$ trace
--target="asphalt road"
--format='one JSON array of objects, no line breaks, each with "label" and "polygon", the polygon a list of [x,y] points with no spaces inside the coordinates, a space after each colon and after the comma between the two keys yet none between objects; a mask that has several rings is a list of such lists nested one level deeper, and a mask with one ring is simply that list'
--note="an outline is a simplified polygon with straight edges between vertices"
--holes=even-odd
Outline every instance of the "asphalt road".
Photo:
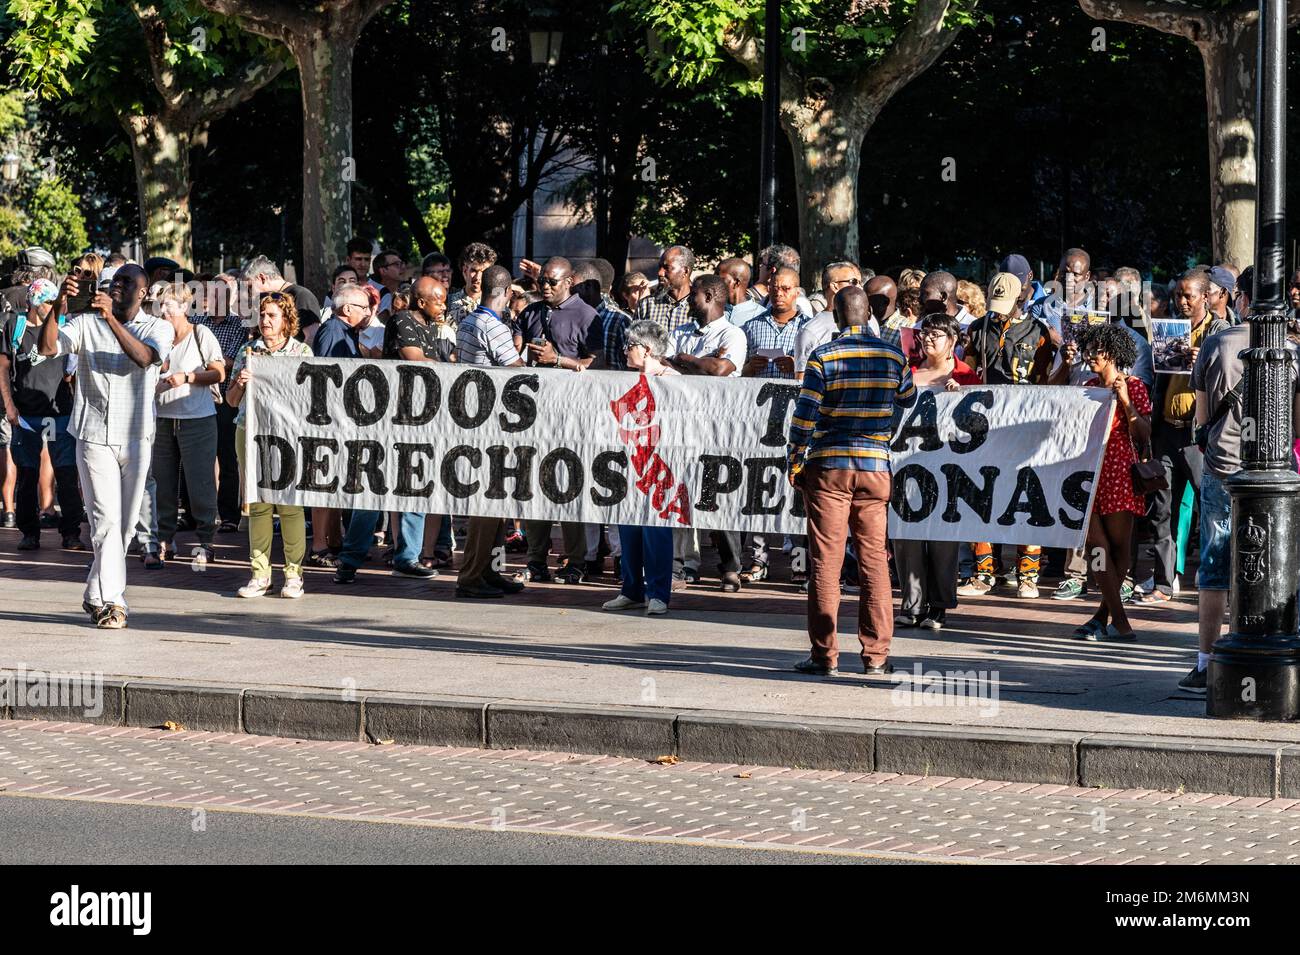
[{"label": "asphalt road", "polygon": [[148,806],[13,796],[0,797],[0,831],[7,833],[1,853],[5,865],[83,865],[105,863],[151,865],[222,864],[277,864],[281,865],[376,864],[446,865],[453,864],[648,864],[707,865],[896,863],[878,858],[774,849],[742,849],[683,843],[410,825],[210,810],[201,817],[202,830],[194,831],[200,820],[191,808]]}]

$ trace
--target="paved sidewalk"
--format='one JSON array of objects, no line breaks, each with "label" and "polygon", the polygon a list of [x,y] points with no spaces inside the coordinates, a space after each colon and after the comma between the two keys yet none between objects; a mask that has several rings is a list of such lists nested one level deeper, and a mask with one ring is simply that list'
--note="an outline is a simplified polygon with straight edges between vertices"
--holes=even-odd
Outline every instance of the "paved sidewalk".
[{"label": "paved sidewalk", "polygon": [[643,760],[536,751],[309,742],[265,737],[32,722],[0,725],[0,808],[24,797],[174,808],[154,824],[201,855],[211,834],[227,829],[219,814],[239,812],[424,827],[433,826],[710,846],[838,853],[908,861],[1091,864],[1287,864],[1300,859],[1300,801],[1086,788],[904,774],[815,771],[698,762],[658,765]]},{"label": "paved sidewalk", "polygon": [[[606,614],[598,608],[616,592],[612,580],[585,586],[534,585],[527,594],[500,601],[456,601],[450,576],[427,582],[395,578],[372,562],[349,588],[334,585],[329,572],[308,571],[306,599],[295,602],[272,597],[246,602],[231,595],[247,579],[240,534],[219,537],[218,561],[200,574],[181,561],[155,572],[130,562],[131,629],[117,633],[93,630],[79,607],[86,555],[47,548],[32,554],[16,553],[17,533],[0,530],[0,574],[6,598],[0,608],[5,631],[0,666],[98,672],[119,678],[554,703],[719,710],[790,717],[826,717],[906,723],[1195,737],[1210,740],[1300,741],[1300,726],[1207,720],[1203,697],[1178,691],[1176,683],[1194,661],[1195,596],[1158,609],[1132,611],[1141,640],[1134,645],[1088,644],[1069,639],[1069,632],[1092,611],[1089,604],[995,596],[965,600],[939,635],[901,630],[895,642],[895,664],[909,676],[914,666],[930,671],[983,672],[996,699],[894,692],[894,685],[851,672],[856,663],[855,598],[846,598],[840,638],[846,675],[835,681],[803,677],[787,668],[806,653],[802,596],[787,584],[767,582],[730,596],[704,585],[675,595],[669,617]],[[953,679],[931,675],[923,682],[933,690],[954,687]]]}]

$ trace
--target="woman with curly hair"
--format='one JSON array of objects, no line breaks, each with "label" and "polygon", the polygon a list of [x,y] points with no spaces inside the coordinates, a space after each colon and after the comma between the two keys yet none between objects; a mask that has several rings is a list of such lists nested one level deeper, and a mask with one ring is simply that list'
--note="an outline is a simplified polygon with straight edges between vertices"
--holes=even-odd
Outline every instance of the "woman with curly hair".
[{"label": "woman with curly hair", "polygon": [[[247,506],[252,579],[238,591],[238,596],[246,598],[262,597],[271,587],[270,552],[273,544],[274,514],[279,513],[284,556],[285,582],[280,592],[281,597],[295,599],[304,596],[302,566],[306,553],[305,513],[301,506],[249,502]],[[231,373],[233,379],[225,396],[228,404],[239,409],[236,419],[236,447],[242,472],[247,465],[244,459],[245,434],[243,401],[251,373],[248,363],[249,356],[270,357],[312,356],[312,348],[295,338],[299,328],[299,318],[293,297],[283,292],[271,292],[263,296],[259,304],[258,337],[241,349],[234,361]]]},{"label": "woman with curly hair", "polygon": [[1116,402],[1100,475],[1094,494],[1087,536],[1087,551],[1103,600],[1091,619],[1073,632],[1076,638],[1091,641],[1136,639],[1124,608],[1119,589],[1131,565],[1131,538],[1135,517],[1146,513],[1145,497],[1134,489],[1131,466],[1139,460],[1137,449],[1148,447],[1151,436],[1151,402],[1145,383],[1120,371],[1133,366],[1137,358],[1135,341],[1126,329],[1117,323],[1089,327],[1080,338],[1081,354],[1095,376],[1084,383],[1086,387],[1105,387],[1113,392]]}]

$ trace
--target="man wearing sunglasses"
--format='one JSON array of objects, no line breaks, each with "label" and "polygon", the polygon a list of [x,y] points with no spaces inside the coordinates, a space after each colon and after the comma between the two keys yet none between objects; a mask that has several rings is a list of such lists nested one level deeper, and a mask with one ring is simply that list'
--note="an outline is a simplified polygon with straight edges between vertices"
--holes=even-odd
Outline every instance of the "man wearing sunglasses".
[{"label": "man wearing sunglasses", "polygon": [[[574,274],[570,262],[562,257],[551,257],[544,265],[538,281],[543,301],[526,307],[520,318],[529,364],[539,367],[577,373],[584,371],[604,348],[602,323],[597,320],[595,309],[574,293]],[[566,563],[555,579],[568,584],[582,583],[586,572],[587,538],[586,525],[576,522],[561,522]],[[552,579],[547,560],[551,542],[551,521],[526,521],[524,530],[529,549],[526,570],[527,580],[545,582]]]},{"label": "man wearing sunglasses", "polygon": [[[802,324],[796,336],[793,354],[794,364],[794,377],[801,382],[809,357],[815,348],[831,340],[838,332],[835,309],[835,298],[842,289],[850,287],[861,287],[863,283],[861,269],[855,263],[842,261],[829,264],[822,271],[822,289],[828,304],[828,308]],[[867,326],[873,335],[879,336],[879,326],[874,317],[868,320]]]}]

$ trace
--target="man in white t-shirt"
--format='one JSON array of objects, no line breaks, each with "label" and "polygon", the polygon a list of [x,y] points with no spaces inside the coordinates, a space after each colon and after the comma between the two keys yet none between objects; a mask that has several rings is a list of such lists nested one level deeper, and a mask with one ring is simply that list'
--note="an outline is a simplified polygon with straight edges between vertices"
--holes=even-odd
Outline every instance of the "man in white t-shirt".
[{"label": "man in white t-shirt", "polygon": [[[691,322],[680,327],[671,339],[666,361],[683,374],[739,378],[747,358],[748,344],[744,331],[727,320],[728,289],[726,281],[719,275],[704,275],[695,279],[689,293]],[[674,530],[674,587],[679,588],[699,577],[698,533],[693,529]],[[740,533],[727,530],[717,535],[723,591],[738,591],[742,585],[739,575]]]}]

